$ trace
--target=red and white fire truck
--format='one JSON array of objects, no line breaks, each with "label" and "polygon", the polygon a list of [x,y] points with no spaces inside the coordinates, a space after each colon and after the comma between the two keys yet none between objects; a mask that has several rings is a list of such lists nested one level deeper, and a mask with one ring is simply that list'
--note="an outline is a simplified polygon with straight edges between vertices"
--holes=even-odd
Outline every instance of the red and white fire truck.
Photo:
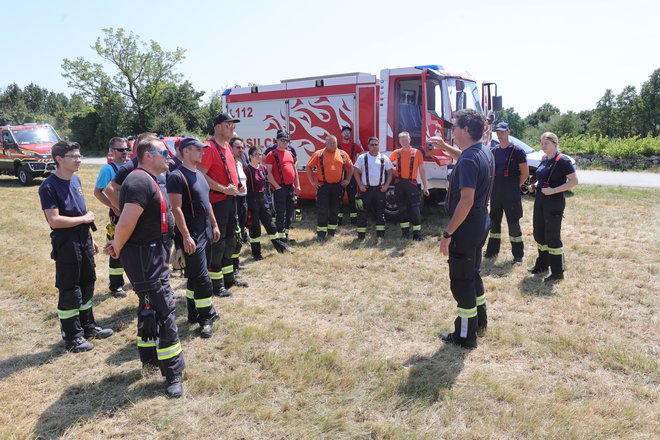
[{"label": "red and white fire truck", "polygon": [[0,126],[0,130],[2,138],[0,148],[0,174],[17,176],[21,185],[30,185],[35,177],[44,177],[55,171],[55,164],[51,155],[51,147],[61,139],[54,129],[48,124],[41,124],[30,123],[22,125],[10,125]]},{"label": "red and white fire truck", "polygon": [[[455,111],[466,108],[475,109],[485,114],[501,109],[501,97],[497,96],[496,83],[484,82],[481,86],[481,95],[476,81],[467,73],[451,71],[439,65],[426,65],[413,67],[381,70],[379,76],[363,73],[355,73],[285,80],[279,84],[227,89],[223,93],[223,108],[241,121],[236,130],[246,141],[246,146],[267,146],[275,143],[276,130],[282,129],[290,132],[292,145],[297,151],[299,171],[304,171],[309,158],[315,150],[323,148],[326,137],[331,134],[341,139],[341,125],[353,126],[353,140],[366,147],[368,137],[377,136],[381,143],[381,152],[397,149],[398,132],[407,131],[411,134],[412,145],[425,153],[425,169],[431,192],[440,201],[447,186],[448,167],[453,162],[449,156],[438,150],[428,150],[425,146],[429,137],[440,134],[447,140],[452,140],[451,121]],[[316,193],[303,172],[301,176],[301,198],[314,198]]]}]

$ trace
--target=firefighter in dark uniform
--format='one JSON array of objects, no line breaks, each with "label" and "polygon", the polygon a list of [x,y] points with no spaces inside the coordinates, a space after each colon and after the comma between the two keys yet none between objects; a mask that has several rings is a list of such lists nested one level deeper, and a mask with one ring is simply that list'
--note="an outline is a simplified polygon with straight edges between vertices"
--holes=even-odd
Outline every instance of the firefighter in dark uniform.
[{"label": "firefighter in dark uniform", "polygon": [[198,168],[205,176],[210,189],[210,199],[219,228],[221,236],[219,241],[212,244],[212,256],[209,267],[209,271],[213,285],[214,294],[221,297],[230,295],[228,289],[233,286],[246,287],[248,283],[235,279],[232,256],[236,247],[237,210],[236,201],[236,196],[239,192],[239,182],[236,165],[229,143],[234,134],[235,125],[239,120],[231,117],[228,113],[219,113],[214,120],[214,135],[206,140],[209,147],[206,151]]},{"label": "firefighter in dark uniform", "polygon": [[362,209],[358,211],[357,228],[358,240],[362,240],[366,237],[367,216],[371,213],[375,214],[376,224],[376,234],[378,238],[385,238],[385,220],[384,216],[385,204],[385,196],[393,177],[393,166],[389,158],[379,151],[379,139],[371,136],[368,140],[368,152],[359,156],[354,167],[354,174],[360,193],[357,204],[362,204]]},{"label": "firefighter in dark uniform", "polygon": [[400,132],[399,137],[400,148],[391,153],[390,158],[396,169],[395,176],[395,190],[397,203],[399,211],[399,220],[403,239],[410,238],[410,230],[412,226],[413,240],[422,240],[421,227],[421,196],[417,181],[418,173],[421,178],[424,196],[429,197],[428,185],[425,172],[423,152],[411,146],[409,132]]},{"label": "firefighter in dark uniform", "polygon": [[536,172],[537,182],[531,189],[536,193],[533,218],[533,234],[538,247],[538,255],[535,265],[529,271],[534,274],[545,274],[550,266],[551,274],[545,278],[543,282],[554,282],[564,278],[564,259],[563,244],[561,238],[561,225],[566,202],[564,192],[572,189],[579,183],[576,171],[569,158],[558,151],[559,141],[555,133],[547,132],[541,135],[541,148],[546,154]]},{"label": "firefighter in dark uniform", "polygon": [[487,206],[494,176],[494,159],[490,150],[480,142],[486,126],[484,117],[476,110],[468,109],[456,112],[453,128],[454,141],[458,148],[449,146],[439,137],[430,138],[431,143],[445,150],[457,161],[451,173],[446,201],[450,219],[440,243],[440,250],[443,255],[448,255],[450,287],[453,296],[457,303],[457,316],[453,332],[444,333],[440,336],[445,342],[457,344],[464,348],[477,348],[477,330],[486,331],[487,321],[484,287],[480,275],[480,267],[482,252],[489,229],[489,218]]},{"label": "firefighter in dark uniform", "polygon": [[81,165],[80,144],[67,141],[60,141],[52,147],[52,156],[57,168],[55,172],[45,179],[39,189],[39,197],[48,223],[51,229],[52,257],[55,261],[56,275],[55,285],[59,293],[57,311],[66,350],[72,352],[80,352],[92,350],[94,346],[88,339],[102,339],[113,335],[113,330],[100,328],[95,322],[92,305],[96,275],[95,271],[94,254],[98,252],[98,247],[91,235],[91,231],[96,229],[94,225],[95,216],[93,212],[87,211],[81,183],[76,173]]},{"label": "firefighter in dark uniform", "polygon": [[523,215],[520,186],[528,179],[529,171],[525,153],[521,148],[511,142],[509,138],[510,130],[507,122],[499,122],[495,128],[499,141],[499,146],[492,149],[496,169],[490,204],[490,232],[484,258],[495,258],[499,252],[501,240],[501,225],[503,213],[506,217],[513,256],[513,264],[518,265],[522,264],[524,253],[524,247],[520,219]]},{"label": "firefighter in dark uniform", "polygon": [[267,185],[267,180],[266,176],[268,172],[266,168],[261,162],[263,155],[258,147],[251,147],[249,151],[250,163],[243,168],[247,178],[246,182],[248,210],[250,214],[249,232],[252,256],[256,262],[263,259],[261,247],[261,224],[263,224],[274,247],[280,254],[290,249],[280,240],[280,238],[266,203],[266,197],[265,193]]},{"label": "firefighter in dark uniform", "polygon": [[243,237],[247,237],[246,224],[247,226],[247,200],[246,177],[243,166],[244,162],[248,160],[244,145],[244,139],[233,135],[229,142],[236,166],[236,170],[239,183],[236,198],[236,208],[237,212],[236,219],[237,224],[235,232],[236,238],[236,243],[232,255],[232,262],[234,269],[234,278],[240,278],[240,269],[244,267],[240,265],[240,254],[243,243]]},{"label": "firefighter in dark uniform", "polygon": [[334,236],[338,225],[338,214],[341,202],[340,197],[344,189],[349,183],[353,174],[353,165],[347,153],[337,148],[337,140],[335,136],[329,135],[326,139],[325,148],[316,151],[311,157],[307,164],[306,171],[309,181],[317,190],[317,239],[322,242],[328,236]]},{"label": "firefighter in dark uniform", "polygon": [[[120,168],[128,159],[128,149],[126,140],[120,137],[113,137],[109,142],[110,149],[113,151],[113,161],[103,167],[100,171],[95,185],[94,192],[95,197],[104,205],[109,208],[109,219],[110,221],[106,227],[106,234],[107,240],[111,240],[114,235],[114,229],[119,216],[119,209],[113,207],[112,203],[104,193],[104,190]],[[120,261],[109,257],[109,284],[110,294],[114,297],[118,298],[125,297],[127,293],[123,290],[124,282],[124,271]]]},{"label": "firefighter in dark uniform", "polygon": [[207,260],[212,242],[219,240],[220,234],[209,200],[209,188],[204,176],[196,169],[207,146],[194,137],[184,137],[179,144],[179,150],[184,162],[167,176],[167,190],[171,203],[177,231],[175,238],[178,247],[184,249],[185,273],[187,280],[186,294],[188,315],[188,321],[199,323],[201,328],[200,333],[201,338],[210,338],[213,332],[213,322],[219,318],[212,301],[213,291],[207,265]]},{"label": "firefighter in dark uniform", "polygon": [[277,136],[278,147],[270,152],[265,158],[265,166],[268,172],[267,178],[271,186],[276,217],[276,227],[279,240],[285,242],[288,237],[288,233],[294,213],[294,198],[299,194],[300,190],[299,178],[296,165],[296,159],[287,148],[290,140],[288,132],[279,132]]},{"label": "firefighter in dark uniform", "polygon": [[139,354],[144,367],[158,366],[166,379],[166,392],[169,397],[180,397],[182,393],[182,376],[185,366],[178,330],[175,320],[175,307],[172,289],[169,282],[169,264],[171,236],[174,226],[174,222],[167,193],[157,182],[156,177],[168,170],[167,149],[163,142],[154,138],[148,138],[139,142],[137,147],[138,167],[127,176],[122,185],[120,195],[120,217],[115,230],[115,238],[105,246],[105,252],[109,255],[120,259],[139,299],[137,342]]},{"label": "firefighter in dark uniform", "polygon": [[[357,224],[357,219],[358,215],[356,205],[355,203],[358,185],[354,175],[349,184],[346,186],[345,191],[348,200],[348,204],[343,204],[343,192],[341,198],[342,206],[338,215],[338,225],[341,225],[344,217],[344,211],[348,211],[350,216],[350,221],[353,225]],[[356,143],[351,139],[352,129],[348,124],[341,127],[342,140],[339,144],[339,148],[347,153],[353,164],[355,163],[359,154],[364,152],[362,146]]]}]

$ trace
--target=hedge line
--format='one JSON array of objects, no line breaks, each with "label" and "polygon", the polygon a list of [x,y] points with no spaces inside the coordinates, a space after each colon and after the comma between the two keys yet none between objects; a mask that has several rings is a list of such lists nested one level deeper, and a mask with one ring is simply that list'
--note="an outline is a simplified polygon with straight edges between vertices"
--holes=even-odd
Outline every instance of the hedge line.
[{"label": "hedge line", "polygon": [[620,139],[611,139],[604,137],[593,135],[581,135],[577,136],[567,136],[560,138],[560,149],[568,154],[590,154],[608,156],[613,158],[630,159],[641,156],[660,156],[660,137],[636,137]]}]

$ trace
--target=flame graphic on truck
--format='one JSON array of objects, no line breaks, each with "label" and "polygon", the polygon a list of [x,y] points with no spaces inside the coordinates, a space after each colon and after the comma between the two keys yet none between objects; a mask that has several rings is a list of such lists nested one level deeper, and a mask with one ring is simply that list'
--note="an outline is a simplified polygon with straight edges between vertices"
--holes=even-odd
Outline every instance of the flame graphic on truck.
[{"label": "flame graphic on truck", "polygon": [[[301,143],[295,147],[300,147],[310,156],[318,149],[323,148],[326,139],[329,134],[333,134],[339,137],[341,126],[346,125],[352,126],[352,111],[343,97],[320,97],[307,99],[297,98],[289,108],[290,119],[289,123],[291,138]],[[268,122],[267,131],[285,129],[286,115],[281,110],[279,117],[271,114],[265,115],[264,122]]]}]

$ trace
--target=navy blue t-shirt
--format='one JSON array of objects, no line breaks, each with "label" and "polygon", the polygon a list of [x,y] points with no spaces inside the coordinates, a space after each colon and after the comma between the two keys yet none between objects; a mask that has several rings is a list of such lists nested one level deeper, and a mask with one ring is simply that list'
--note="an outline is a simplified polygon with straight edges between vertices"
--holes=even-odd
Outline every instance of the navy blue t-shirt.
[{"label": "navy blue t-shirt", "polygon": [[486,213],[489,194],[489,189],[491,185],[491,176],[493,164],[493,158],[490,150],[478,142],[462,152],[451,173],[449,183],[446,201],[449,214],[453,215],[460,198],[460,190],[463,188],[471,188],[475,189],[474,202],[473,206],[468,215],[468,218],[477,213]]},{"label": "navy blue t-shirt", "polygon": [[[527,162],[525,152],[515,144],[511,143],[508,147],[504,148],[498,147],[492,149],[493,154],[495,161],[495,171],[496,181],[503,179],[510,178],[517,183],[519,183],[520,171],[519,164]],[[508,175],[504,172],[508,169]]]},{"label": "navy blue t-shirt", "polygon": [[60,178],[54,174],[50,174],[42,183],[39,188],[39,194],[42,210],[58,208],[60,215],[70,217],[77,217],[85,215],[87,211],[81,183],[77,175],[73,174],[70,180],[65,180]]},{"label": "navy blue t-shirt", "polygon": [[196,238],[206,232],[210,223],[209,217],[210,213],[209,186],[203,174],[199,171],[193,172],[184,166],[180,166],[176,171],[170,173],[167,178],[167,189],[168,193],[179,194],[182,196],[182,209],[186,222],[186,224],[192,237]]},{"label": "navy blue t-shirt", "polygon": [[536,171],[537,184],[536,185],[536,193],[537,197],[544,196],[541,191],[541,188],[546,187],[554,188],[563,185],[567,181],[566,176],[576,172],[575,168],[568,157],[560,153],[550,159],[545,155]]}]

